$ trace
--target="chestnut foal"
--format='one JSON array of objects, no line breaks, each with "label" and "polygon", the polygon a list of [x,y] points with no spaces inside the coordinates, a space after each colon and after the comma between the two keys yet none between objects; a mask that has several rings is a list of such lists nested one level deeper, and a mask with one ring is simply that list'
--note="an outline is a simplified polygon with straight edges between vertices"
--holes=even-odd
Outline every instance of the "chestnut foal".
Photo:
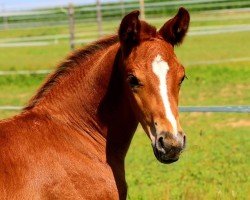
[{"label": "chestnut foal", "polygon": [[137,127],[140,122],[151,141],[156,158],[163,163],[170,163],[178,160],[179,156],[185,145],[185,136],[180,126],[178,112],[178,95],[181,84],[185,76],[184,68],[178,61],[174,53],[174,46],[181,43],[187,31],[189,24],[189,12],[181,7],[176,16],[165,23],[159,31],[145,22],[138,19],[139,11],[132,12],[123,18],[120,26],[118,35],[103,39],[75,52],[67,58],[47,80],[32,99],[22,113],[12,118],[0,122],[0,199],[126,199],[127,190],[125,178],[124,160],[132,138]]}]

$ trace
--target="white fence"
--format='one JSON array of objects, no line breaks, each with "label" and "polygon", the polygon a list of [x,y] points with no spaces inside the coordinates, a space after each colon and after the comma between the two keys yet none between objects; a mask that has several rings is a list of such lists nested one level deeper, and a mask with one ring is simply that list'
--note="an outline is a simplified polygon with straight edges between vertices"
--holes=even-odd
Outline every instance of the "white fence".
[{"label": "white fence", "polygon": [[[61,41],[70,41],[69,43],[71,47],[79,43],[87,43],[98,38],[100,36],[111,33],[113,32],[121,17],[126,13],[135,9],[142,9],[139,4],[139,0],[128,1],[122,0],[117,0],[117,3],[109,4],[100,4],[99,6],[91,5],[82,6],[76,5],[71,14],[69,15],[70,8],[66,6],[36,10],[26,11],[22,6],[24,5],[18,5],[12,10],[0,12],[0,20],[2,17],[2,23],[0,23],[0,32],[10,30],[40,29],[45,28],[70,27],[69,33],[50,35],[25,37],[5,38],[0,38],[0,48],[10,48],[24,46],[42,46],[55,44]],[[157,23],[162,22],[166,15],[170,16],[179,6],[184,6],[192,10],[201,11],[205,13],[238,12],[250,12],[250,0],[245,0],[241,1],[237,0],[184,0],[172,1],[150,2],[145,1],[143,10],[145,11],[144,15],[147,20]],[[237,32],[250,31],[250,23],[242,25],[222,26],[204,27],[200,26],[190,29],[189,35],[194,36],[208,34],[218,34],[230,32]],[[227,15],[218,18],[223,21],[243,19],[250,20],[248,15],[234,16]],[[209,17],[206,15],[198,18],[191,18],[192,22],[198,21],[203,22],[218,20],[217,16],[209,15]],[[22,10],[14,10],[21,6]]]}]

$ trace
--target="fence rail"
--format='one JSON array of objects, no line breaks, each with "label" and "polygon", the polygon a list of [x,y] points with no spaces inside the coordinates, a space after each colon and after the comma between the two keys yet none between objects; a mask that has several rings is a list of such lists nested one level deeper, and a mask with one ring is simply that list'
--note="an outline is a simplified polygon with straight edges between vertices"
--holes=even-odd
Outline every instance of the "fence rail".
[{"label": "fence rail", "polygon": [[[208,112],[215,113],[250,113],[250,106],[180,106],[179,108],[180,112],[191,112],[204,113]],[[18,111],[23,109],[23,107],[21,106],[0,106],[0,110],[5,111]]]},{"label": "fence rail", "polygon": [[241,113],[250,113],[250,106],[194,106],[183,106],[179,108],[180,110],[180,112],[215,112],[230,113],[234,112]]},{"label": "fence rail", "polygon": [[[249,15],[242,15],[243,12],[249,12],[250,8],[250,0],[245,0],[241,1],[235,0],[190,0],[182,1],[184,0],[149,2],[145,1],[144,6],[140,5],[139,0],[134,0],[132,1],[118,1],[114,3],[96,5],[75,5],[75,7],[71,4],[58,6],[53,8],[33,9],[28,10],[24,9],[19,10],[11,9],[0,12],[0,33],[12,30],[22,30],[42,28],[49,29],[53,27],[70,29],[69,33],[56,35],[47,35],[47,34],[40,36],[31,34],[29,38],[23,36],[25,35],[14,38],[2,38],[0,41],[0,48],[9,48],[35,46],[44,46],[56,44],[59,42],[71,39],[69,43],[71,48],[76,44],[84,42],[91,39],[93,40],[105,34],[112,33],[115,28],[112,22],[120,20],[120,19],[124,13],[136,9],[141,9],[142,13],[141,13],[147,20],[156,22],[157,23],[163,21],[163,15],[165,21],[166,15],[169,15],[180,6],[184,6],[193,11],[211,12],[215,11],[238,12],[241,14],[237,16],[231,16],[232,20],[236,20],[235,25],[227,26],[207,27],[207,29],[203,27],[197,27],[189,32],[190,36],[208,35],[250,31],[250,27],[248,21]],[[229,20],[230,15],[223,19],[220,17],[212,15],[209,19],[207,15],[199,15],[199,17],[192,18],[192,22],[204,22],[218,20]],[[243,19],[248,24],[237,25],[237,19]],[[70,16],[69,11],[70,5],[74,12]],[[76,31],[80,28],[81,30],[81,35]],[[71,22],[69,27],[68,24],[69,20]],[[16,5],[16,9],[20,6]],[[88,27],[87,32],[85,27]]]}]

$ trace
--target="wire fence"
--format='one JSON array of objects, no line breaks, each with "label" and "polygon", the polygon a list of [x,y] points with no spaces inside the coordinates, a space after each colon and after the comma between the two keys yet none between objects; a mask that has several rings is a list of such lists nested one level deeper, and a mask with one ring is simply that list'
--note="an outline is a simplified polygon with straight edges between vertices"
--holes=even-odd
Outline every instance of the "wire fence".
[{"label": "wire fence", "polygon": [[[99,37],[112,33],[117,28],[116,26],[123,15],[128,12],[135,9],[139,9],[144,13],[140,13],[150,22],[159,23],[166,19],[166,16],[170,16],[177,10],[179,6],[184,6],[192,12],[207,14],[195,18],[191,18],[192,22],[205,22],[218,20],[223,21],[244,19],[250,21],[249,15],[226,16],[214,16],[213,14],[207,15],[208,13],[219,12],[244,12],[248,13],[250,10],[250,0],[190,0],[182,1],[178,0],[174,1],[145,1],[143,8],[139,0],[129,1],[120,0],[114,3],[90,5],[77,5],[73,6],[73,4],[65,5],[52,8],[25,10],[18,10],[14,9],[0,12],[0,32],[15,30],[23,31],[29,29],[38,29],[44,32],[49,32],[48,29],[57,28],[62,28],[65,33],[52,35],[46,34],[45,35],[33,34],[28,37],[21,36],[19,37],[5,37],[0,39],[0,48],[11,48],[23,46],[40,46],[51,45],[66,41],[69,43],[71,48],[80,43],[84,43],[95,40]],[[210,27],[198,26],[193,29],[191,28],[189,35],[191,36],[211,34],[219,34],[224,33],[250,31],[250,22],[241,26],[236,23],[234,26],[218,26]]]}]

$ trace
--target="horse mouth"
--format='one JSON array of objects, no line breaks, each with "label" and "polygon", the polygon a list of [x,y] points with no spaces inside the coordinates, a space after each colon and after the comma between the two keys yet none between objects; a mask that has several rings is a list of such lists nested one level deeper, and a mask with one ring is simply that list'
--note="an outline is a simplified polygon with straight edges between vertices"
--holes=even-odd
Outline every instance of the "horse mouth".
[{"label": "horse mouth", "polygon": [[173,157],[169,157],[168,153],[161,151],[157,149],[156,145],[151,144],[153,145],[152,146],[154,154],[158,161],[159,161],[164,164],[170,164],[175,162],[179,160],[179,154]]}]

